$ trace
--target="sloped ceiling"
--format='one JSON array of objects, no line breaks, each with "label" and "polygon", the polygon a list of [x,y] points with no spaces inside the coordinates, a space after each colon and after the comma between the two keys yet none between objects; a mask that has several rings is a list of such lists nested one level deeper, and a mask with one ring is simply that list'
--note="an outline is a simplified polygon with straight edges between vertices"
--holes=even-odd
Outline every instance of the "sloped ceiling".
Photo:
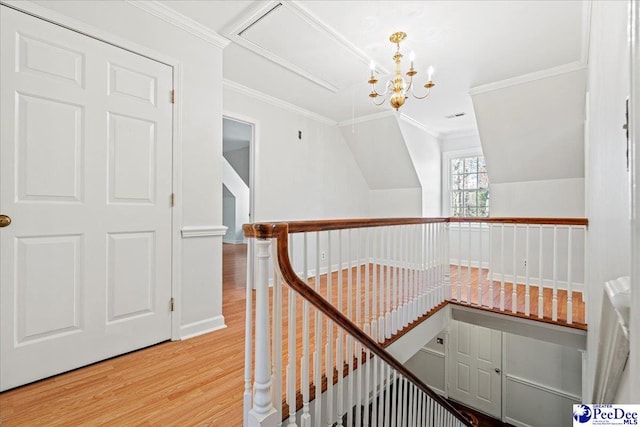
[{"label": "sloped ceiling", "polygon": [[383,189],[420,188],[420,181],[413,166],[412,160],[395,116],[390,114],[380,118],[353,124],[341,126],[341,132],[354,155],[357,162],[370,189],[374,190]]},{"label": "sloped ceiling", "polygon": [[[337,122],[370,115],[390,109],[389,105],[375,107],[368,97],[368,60],[374,60],[380,71],[378,78],[382,84],[388,77],[383,69],[392,70],[394,47],[388,40],[390,33],[404,30],[409,36],[400,47],[407,60],[411,50],[415,51],[418,89],[422,89],[427,68],[434,65],[436,86],[427,100],[408,100],[402,112],[436,133],[451,133],[476,127],[469,89],[476,86],[583,60],[588,1],[565,0],[543,1],[522,0],[394,1],[383,0],[373,1],[346,0],[340,1],[223,1],[163,0],[162,4],[233,40],[224,51],[224,79],[283,100]],[[236,35],[280,3],[281,7],[244,32],[239,39]],[[454,122],[444,117],[462,111],[468,114]],[[259,50],[251,50],[248,43],[258,46]]]},{"label": "sloped ceiling", "polygon": [[584,177],[584,137],[586,68],[575,71],[477,94],[472,96],[481,141],[488,168],[491,184],[555,179],[578,178]]}]

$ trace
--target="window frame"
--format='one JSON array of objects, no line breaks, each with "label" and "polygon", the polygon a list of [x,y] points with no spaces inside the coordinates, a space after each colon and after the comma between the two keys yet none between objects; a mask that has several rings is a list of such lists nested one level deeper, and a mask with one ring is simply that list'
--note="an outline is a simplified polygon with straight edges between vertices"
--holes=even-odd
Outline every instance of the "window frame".
[{"label": "window frame", "polygon": [[[485,157],[480,147],[476,148],[472,148],[459,150],[445,151],[442,154],[442,203],[442,213],[444,217],[451,217],[451,160],[457,158],[480,156]],[[491,215],[491,205],[489,205],[489,218]],[[491,192],[491,184],[489,181],[489,195]]]}]

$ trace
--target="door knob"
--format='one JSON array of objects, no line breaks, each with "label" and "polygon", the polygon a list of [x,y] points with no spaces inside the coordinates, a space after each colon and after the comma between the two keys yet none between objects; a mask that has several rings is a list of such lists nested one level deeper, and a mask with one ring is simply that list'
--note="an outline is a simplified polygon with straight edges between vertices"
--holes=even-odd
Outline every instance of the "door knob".
[{"label": "door knob", "polygon": [[9,216],[5,215],[0,215],[0,227],[6,227],[10,225],[11,223],[11,219]]},{"label": "door knob", "polygon": [[499,368],[495,368],[495,372],[499,374],[501,373],[501,369]]}]

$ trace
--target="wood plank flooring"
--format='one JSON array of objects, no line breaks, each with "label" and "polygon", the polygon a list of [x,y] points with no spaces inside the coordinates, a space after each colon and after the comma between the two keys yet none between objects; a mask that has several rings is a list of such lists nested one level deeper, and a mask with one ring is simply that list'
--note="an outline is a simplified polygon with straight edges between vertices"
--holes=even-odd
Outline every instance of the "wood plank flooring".
[{"label": "wood plank flooring", "polygon": [[[224,245],[223,270],[223,313],[228,328],[183,341],[167,342],[91,365],[74,371],[11,390],[0,394],[0,426],[31,426],[35,425],[58,426],[90,426],[106,424],[111,426],[138,425],[165,426],[242,426],[242,398],[244,387],[243,373],[246,259],[246,245]],[[301,347],[301,299],[296,297],[297,313],[297,331],[296,346]],[[287,318],[287,292],[284,292],[283,319]],[[321,291],[326,295],[326,277],[320,283]],[[352,298],[355,304],[358,297],[352,288]],[[333,284],[337,284],[337,274],[333,274]],[[574,312],[574,320],[579,320],[579,313]],[[472,298],[477,298],[477,290],[472,292]],[[518,285],[518,301],[522,291]],[[484,296],[483,301],[487,305],[488,297]],[[334,287],[333,298],[338,298]],[[346,293],[342,299],[346,305]],[[545,292],[545,307],[548,300]],[[474,272],[477,281],[478,270]],[[511,289],[507,293],[511,298]]]}]

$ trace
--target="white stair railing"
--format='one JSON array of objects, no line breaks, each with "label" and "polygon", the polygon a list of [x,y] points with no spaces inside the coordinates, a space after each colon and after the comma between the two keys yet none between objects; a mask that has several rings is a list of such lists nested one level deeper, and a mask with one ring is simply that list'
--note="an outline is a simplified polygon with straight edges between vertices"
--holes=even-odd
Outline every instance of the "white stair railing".
[{"label": "white stair railing", "polygon": [[584,325],[584,290],[587,219],[576,218],[450,218],[452,287],[454,291],[449,297],[452,301],[496,310],[521,316],[562,323]]},{"label": "white stair railing", "polygon": [[467,424],[466,420],[384,350],[382,344],[415,325],[448,303],[463,304],[478,308],[585,328],[583,296],[586,219],[496,218],[410,218],[405,219],[334,220],[279,223],[247,224],[244,228],[246,237],[256,239],[255,271],[247,275],[255,280],[247,289],[247,316],[244,408],[245,426],[396,426],[446,426]]},{"label": "white stair railing", "polygon": [[[245,404],[245,417],[249,426],[396,426],[423,425],[456,426],[466,424],[464,418],[381,347],[380,343],[444,302],[447,291],[448,268],[446,249],[447,221],[440,219],[430,220],[416,219],[408,222],[399,220],[312,223],[256,224],[245,227],[247,237],[256,238],[255,302],[247,307],[256,314],[246,337],[253,342],[246,347],[254,349],[253,400]],[[272,246],[276,269],[273,287],[269,287],[269,262],[264,249]],[[257,303],[266,296],[267,303]],[[280,390],[285,392],[283,402]]]}]

